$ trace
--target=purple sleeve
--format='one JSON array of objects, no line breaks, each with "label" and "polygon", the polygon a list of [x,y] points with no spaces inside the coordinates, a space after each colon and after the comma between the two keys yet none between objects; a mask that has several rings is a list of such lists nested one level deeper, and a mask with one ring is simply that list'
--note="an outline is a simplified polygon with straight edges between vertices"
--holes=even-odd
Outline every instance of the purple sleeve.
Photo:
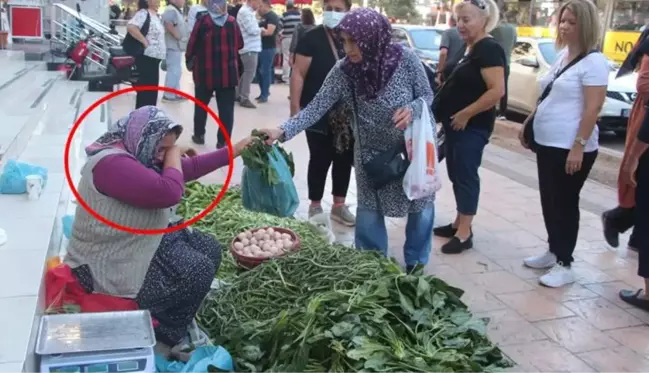
[{"label": "purple sleeve", "polygon": [[126,155],[116,154],[107,156],[99,161],[93,170],[93,179],[96,189],[103,194],[135,207],[151,209],[169,208],[179,203],[184,193],[184,187],[183,174],[175,168],[165,168],[161,174],[143,165],[133,158]]},{"label": "purple sleeve", "polygon": [[229,164],[229,155],[227,147],[211,152],[195,156],[196,157],[184,157],[182,160],[182,168],[185,182],[188,182],[197,179],[210,173],[220,168]]}]

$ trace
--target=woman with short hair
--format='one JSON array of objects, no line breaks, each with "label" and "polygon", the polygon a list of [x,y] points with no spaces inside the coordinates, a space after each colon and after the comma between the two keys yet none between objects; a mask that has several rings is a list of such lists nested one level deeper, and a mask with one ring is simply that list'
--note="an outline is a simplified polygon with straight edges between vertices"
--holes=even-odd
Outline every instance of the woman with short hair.
[{"label": "woman with short hair", "polygon": [[479,170],[484,149],[493,131],[496,117],[495,105],[499,103],[505,92],[506,58],[503,48],[489,33],[498,23],[499,15],[498,5],[492,0],[465,0],[455,5],[455,17],[459,34],[465,45],[465,52],[450,56],[447,64],[454,67],[445,79],[444,84],[438,92],[434,109],[436,119],[442,122],[445,132],[445,150],[448,175],[453,187],[457,212],[455,220],[450,224],[434,228],[435,236],[449,238],[448,242],[442,246],[441,251],[446,254],[457,254],[473,247],[473,235],[471,226],[478,209],[480,186]]},{"label": "woman with short hair", "polygon": [[[596,123],[605,99],[610,69],[606,57],[597,50],[601,28],[597,8],[590,0],[569,0],[560,7],[558,14],[558,33],[555,44],[560,51],[549,72],[540,79],[541,99],[535,111],[526,120],[520,136],[522,144],[533,149],[536,153],[541,204],[548,237],[549,250],[542,254],[523,260],[527,267],[550,270],[539,279],[540,283],[549,287],[560,287],[576,281],[570,267],[578,237],[580,214],[579,202],[581,190],[597,157],[599,132]],[[533,136],[524,128],[528,126],[533,126]]]}]

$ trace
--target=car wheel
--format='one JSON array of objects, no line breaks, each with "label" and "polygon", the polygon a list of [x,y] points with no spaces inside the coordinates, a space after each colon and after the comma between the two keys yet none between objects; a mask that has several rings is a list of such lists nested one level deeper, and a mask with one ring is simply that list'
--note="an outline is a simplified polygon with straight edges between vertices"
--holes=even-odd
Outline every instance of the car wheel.
[{"label": "car wheel", "polygon": [[621,130],[617,131],[614,131],[616,136],[620,138],[626,138],[626,134],[627,134],[626,130]]}]

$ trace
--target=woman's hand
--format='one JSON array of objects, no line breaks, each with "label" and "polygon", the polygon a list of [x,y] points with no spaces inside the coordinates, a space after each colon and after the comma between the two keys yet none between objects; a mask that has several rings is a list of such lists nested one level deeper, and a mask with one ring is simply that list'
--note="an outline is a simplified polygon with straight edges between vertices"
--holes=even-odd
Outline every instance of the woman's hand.
[{"label": "woman's hand", "polygon": [[409,126],[412,121],[412,108],[405,107],[396,110],[395,114],[393,116],[393,120],[397,128],[401,129],[405,129]]},{"label": "woman's hand", "polygon": [[234,144],[233,148],[234,154],[234,158],[238,157],[241,153],[246,147],[250,146],[254,139],[251,135],[247,137]]},{"label": "woman's hand", "polygon": [[566,173],[570,175],[574,175],[576,173],[581,170],[582,166],[584,149],[580,146],[574,146],[570,151],[567,158],[565,168]]},{"label": "woman's hand", "polygon": [[267,129],[260,129],[259,131],[267,135],[268,136],[267,143],[267,144],[271,145],[276,141],[280,139],[284,134],[284,132],[281,128],[277,128],[271,129],[265,128]]},{"label": "woman's hand", "polygon": [[464,110],[461,110],[451,117],[452,120],[451,125],[454,130],[459,131],[464,130],[466,127],[468,122],[471,118],[471,115]]},{"label": "woman's hand", "polygon": [[179,146],[179,150],[180,150],[182,156],[193,157],[198,155],[198,153],[194,148],[186,146]]},{"label": "woman's hand", "polygon": [[639,160],[634,157],[630,157],[627,161],[623,163],[620,178],[621,183],[635,187],[637,186],[635,174],[638,166]]}]

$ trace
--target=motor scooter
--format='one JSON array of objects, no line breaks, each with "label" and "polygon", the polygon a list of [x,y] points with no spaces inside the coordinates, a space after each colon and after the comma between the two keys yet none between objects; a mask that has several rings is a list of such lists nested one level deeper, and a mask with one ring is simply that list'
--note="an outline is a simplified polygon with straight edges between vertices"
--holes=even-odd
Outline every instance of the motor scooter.
[{"label": "motor scooter", "polygon": [[[135,65],[135,58],[126,54],[123,50],[121,46],[108,46],[108,60],[106,64],[100,53],[94,52],[90,49],[91,44],[103,48],[108,44],[103,35],[99,35],[85,27],[80,18],[81,12],[80,6],[77,2],[78,22],[78,30],[82,37],[77,41],[72,43],[66,52],[66,61],[63,65],[69,79],[76,81],[89,81],[88,90],[102,92],[112,92],[116,84],[127,84],[131,85],[137,82],[138,76]],[[97,72],[87,71],[88,57],[102,65],[106,66],[105,71]]]}]

